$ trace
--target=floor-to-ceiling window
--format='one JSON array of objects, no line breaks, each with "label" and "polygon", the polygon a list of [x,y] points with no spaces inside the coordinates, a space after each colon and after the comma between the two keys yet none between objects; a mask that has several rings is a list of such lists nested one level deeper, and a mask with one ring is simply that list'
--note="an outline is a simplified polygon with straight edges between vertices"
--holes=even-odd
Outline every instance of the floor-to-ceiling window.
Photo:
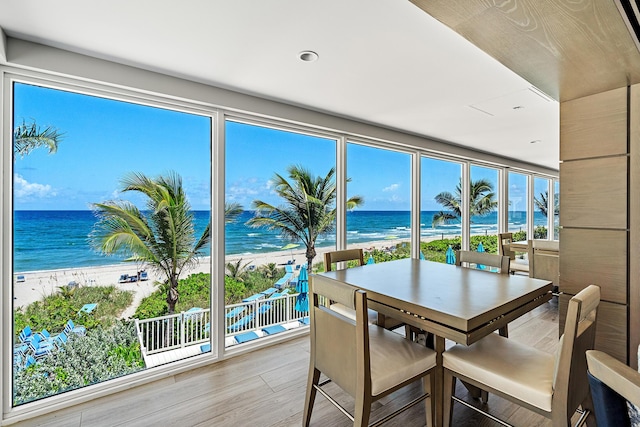
[{"label": "floor-to-ceiling window", "polygon": [[347,243],[349,248],[363,247],[366,262],[370,263],[410,257],[411,217],[411,156],[405,153],[353,143],[347,143],[347,199],[359,198],[359,206],[350,207],[348,202],[346,215]]},{"label": "floor-to-ceiling window", "polygon": [[293,131],[227,119],[225,126],[226,177],[225,182],[225,342],[228,347],[304,325],[308,320],[308,302],[305,298],[309,273],[323,270],[322,253],[336,248],[336,140],[302,131]]},{"label": "floor-to-ceiling window", "polygon": [[514,241],[526,241],[528,238],[527,231],[528,221],[527,223],[528,201],[528,175],[514,172],[508,172],[508,231],[514,232]]},{"label": "floor-to-ceiling window", "polygon": [[549,183],[549,179],[536,177],[534,179],[534,214],[533,218],[534,222],[534,239],[547,239],[549,234],[548,231],[549,223],[548,219],[550,214],[549,209],[550,204]]},{"label": "floor-to-ceiling window", "polygon": [[[208,228],[211,205],[211,147],[212,117],[152,106],[16,82],[12,84],[13,104],[13,177],[12,188],[13,214],[13,404],[20,404],[126,375],[161,363],[201,353],[200,344],[209,341],[210,273]],[[195,353],[176,351],[188,343]],[[163,362],[157,357],[164,352]]]},{"label": "floor-to-ceiling window", "polygon": [[427,260],[453,263],[452,251],[461,249],[461,238],[462,234],[461,223],[462,210],[461,203],[461,183],[462,165],[456,162],[428,157],[421,157],[421,174],[420,245],[422,256]]},{"label": "floor-to-ceiling window", "polygon": [[489,167],[472,164],[470,168],[469,191],[470,240],[469,250],[475,250],[484,251],[492,253],[498,253],[497,243],[498,221],[498,196],[499,174],[497,169]]}]

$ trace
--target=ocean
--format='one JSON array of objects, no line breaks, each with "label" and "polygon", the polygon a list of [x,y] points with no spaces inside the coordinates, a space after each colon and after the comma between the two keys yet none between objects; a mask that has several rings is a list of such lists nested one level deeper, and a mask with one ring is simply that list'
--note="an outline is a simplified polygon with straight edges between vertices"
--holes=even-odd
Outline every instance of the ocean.
[{"label": "ocean", "polygon": [[[14,211],[14,272],[21,272],[67,268],[97,266],[114,264],[124,261],[123,257],[105,256],[91,249],[88,242],[88,236],[97,220],[92,211]],[[349,243],[359,243],[389,239],[410,239],[410,213],[406,211],[359,211],[347,212],[347,238]],[[225,248],[227,254],[252,254],[278,251],[289,242],[284,240],[275,232],[259,228],[249,228],[244,224],[254,213],[250,211],[244,211],[234,223],[227,224]],[[425,238],[460,235],[460,224],[443,225],[432,228],[431,224],[433,215],[437,211],[422,211],[421,216],[421,236]],[[472,234],[496,234],[497,212],[486,216],[472,218]],[[516,211],[509,214],[509,231],[517,231],[523,229],[526,219],[525,212]],[[207,211],[194,211],[196,234],[202,233],[209,220],[211,214]],[[335,245],[335,239],[330,236],[322,236],[316,242],[318,247]],[[534,225],[546,225],[546,218],[539,212],[535,212]]]}]

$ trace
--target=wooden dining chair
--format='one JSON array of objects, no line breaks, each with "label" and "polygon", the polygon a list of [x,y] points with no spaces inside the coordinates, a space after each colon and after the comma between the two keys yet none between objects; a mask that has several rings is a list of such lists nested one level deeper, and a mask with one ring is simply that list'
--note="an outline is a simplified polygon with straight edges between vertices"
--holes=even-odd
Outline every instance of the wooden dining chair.
[{"label": "wooden dining chair", "polygon": [[[358,266],[365,266],[363,249],[347,249],[345,250],[332,251],[324,253],[324,263],[326,271],[333,271],[333,264],[337,266],[341,263],[351,261],[355,261]],[[372,310],[368,310],[368,319],[371,324],[379,324],[388,329],[394,329],[403,325],[403,322],[383,316],[379,316],[378,313]],[[330,309],[338,312],[345,316],[355,319],[355,311],[337,302],[332,301],[329,305]]]},{"label": "wooden dining chair", "polygon": [[[424,400],[427,427],[432,425],[433,405],[430,394],[434,379],[432,373],[436,365],[436,352],[405,339],[400,335],[367,322],[367,300],[365,292],[345,284],[316,282],[311,277],[310,341],[310,362],[303,420],[303,426],[309,426],[316,395],[319,392],[354,422],[354,426],[369,426],[372,403],[415,381],[422,380],[423,394],[371,425],[378,425]],[[333,382],[355,399],[354,414],[350,413],[323,388],[328,382]],[[320,296],[345,305],[356,312],[355,321],[320,304]],[[328,378],[320,383],[320,374]]]},{"label": "wooden dining chair", "polygon": [[482,265],[487,267],[491,267],[499,269],[499,273],[504,274],[508,274],[510,269],[510,257],[484,252],[456,250],[456,265],[468,267],[474,265],[478,266]]},{"label": "wooden dining chair", "polygon": [[456,378],[492,393],[551,419],[553,427],[570,425],[572,415],[582,404],[583,411],[578,423],[587,417],[592,405],[590,400],[585,352],[594,347],[597,312],[600,300],[600,287],[592,284],[570,299],[563,333],[555,355],[518,343],[512,339],[507,339],[493,333],[469,346],[456,345],[443,353],[444,381],[444,427],[450,427],[454,400],[478,412],[489,415],[484,411],[454,396]]},{"label": "wooden dining chair", "polygon": [[[509,274],[510,268],[510,260],[508,256],[498,255],[484,252],[470,251],[464,251],[458,250],[456,253],[456,265],[458,266],[469,267],[481,265],[485,267],[497,268],[499,274]],[[499,334],[504,337],[508,337],[508,324],[498,329]],[[488,393],[482,392],[482,401],[486,403],[488,397]]]},{"label": "wooden dining chair", "polygon": [[[324,255],[324,264],[326,272],[334,271],[334,263],[337,268],[340,264],[338,263],[345,263],[349,261],[355,261],[358,266],[364,265],[364,255],[362,249],[349,249],[345,250],[342,250],[326,252]],[[330,309],[340,313],[345,316],[355,320],[355,311],[340,303],[335,301],[323,301],[321,298],[321,304],[330,306]],[[372,310],[368,310],[368,321],[372,324],[376,324],[378,320],[378,313]]]},{"label": "wooden dining chair", "polygon": [[498,233],[498,254],[504,256],[508,256],[512,262],[510,264],[510,271],[512,274],[519,273],[529,273],[530,266],[528,264],[521,262],[516,262],[515,251],[510,250],[510,245],[513,240],[513,233],[509,232],[504,233]]},{"label": "wooden dining chair", "polygon": [[554,295],[557,295],[559,282],[559,241],[539,240],[534,240],[529,240],[529,277],[543,279],[553,281],[554,288],[553,289]]},{"label": "wooden dining chair", "polygon": [[604,352],[593,350],[588,350],[586,355],[590,388],[593,401],[596,420],[598,427],[624,427],[632,425],[628,403],[640,407],[640,373]]}]

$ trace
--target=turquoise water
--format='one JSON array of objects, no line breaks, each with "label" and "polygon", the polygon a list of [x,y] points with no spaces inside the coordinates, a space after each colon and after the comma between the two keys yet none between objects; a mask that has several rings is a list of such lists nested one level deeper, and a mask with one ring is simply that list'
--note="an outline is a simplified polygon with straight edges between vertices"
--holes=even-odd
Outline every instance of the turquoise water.
[{"label": "turquoise water", "polygon": [[[123,257],[107,257],[92,250],[88,243],[88,236],[97,220],[91,211],[15,211],[14,220],[14,271],[18,272],[64,268],[107,265],[123,261]],[[348,243],[361,243],[389,238],[410,239],[410,213],[406,211],[355,211],[347,213],[347,223]],[[246,227],[245,223],[254,213],[245,210],[235,222],[227,225],[225,248],[227,254],[248,254],[278,251],[289,242],[284,240],[276,233],[263,229]],[[454,224],[431,227],[432,216],[436,211],[424,211],[421,215],[421,236],[425,238],[460,235],[460,224]],[[471,226],[473,234],[496,234],[497,212],[485,217],[474,217]],[[523,229],[526,217],[525,212],[510,212],[509,229],[515,231]],[[196,233],[200,234],[209,221],[210,215],[208,211],[195,211]],[[317,241],[317,246],[335,246],[335,236],[321,236]],[[546,225],[546,218],[537,211],[535,217],[535,225]]]}]

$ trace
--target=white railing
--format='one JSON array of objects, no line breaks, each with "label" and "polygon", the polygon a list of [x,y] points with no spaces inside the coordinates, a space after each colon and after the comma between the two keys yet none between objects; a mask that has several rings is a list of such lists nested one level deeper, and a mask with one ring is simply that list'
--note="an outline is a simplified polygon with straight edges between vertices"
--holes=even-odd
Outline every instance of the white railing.
[{"label": "white railing", "polygon": [[136,327],[142,351],[147,355],[201,343],[209,342],[210,324],[210,309],[201,309],[201,310],[190,312],[186,312],[149,319],[135,320]]},{"label": "white railing", "polygon": [[[210,319],[210,309],[196,310],[154,318],[135,320],[138,336],[143,354],[148,355],[176,349],[197,344],[209,342],[211,326]],[[308,311],[301,312],[295,309],[297,294],[293,294],[270,298],[265,297],[251,301],[225,306],[225,337],[232,337],[276,325],[286,325],[300,320],[308,316]]]}]

